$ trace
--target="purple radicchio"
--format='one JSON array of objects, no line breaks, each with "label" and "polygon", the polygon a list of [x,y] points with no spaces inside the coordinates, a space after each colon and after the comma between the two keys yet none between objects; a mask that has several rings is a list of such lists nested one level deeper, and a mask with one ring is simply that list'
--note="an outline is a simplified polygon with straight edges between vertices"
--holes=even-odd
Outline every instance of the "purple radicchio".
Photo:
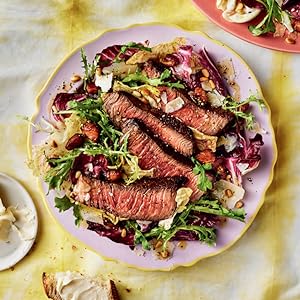
[{"label": "purple radicchio", "polygon": [[225,157],[225,166],[230,173],[233,183],[237,185],[242,185],[242,176],[253,170],[258,167],[261,159],[260,150],[264,143],[260,134],[256,134],[253,138],[249,138],[249,141],[247,142],[246,138],[239,133],[238,134],[238,140],[239,146],[234,149],[231,153],[230,157]]},{"label": "purple radicchio", "polygon": [[105,176],[105,172],[109,169],[107,168],[108,164],[107,159],[102,155],[98,155],[92,156],[84,154],[80,154],[75,160],[72,168],[70,174],[71,180],[74,185],[77,181],[76,176],[76,172],[79,171],[83,174],[90,177],[98,179],[100,179]]},{"label": "purple radicchio", "polygon": [[129,230],[126,231],[126,237],[122,236],[122,229],[126,226],[122,226],[122,222],[117,223],[119,224],[114,225],[110,222],[108,221],[104,221],[104,224],[100,224],[88,221],[87,222],[89,231],[90,230],[96,232],[99,236],[104,237],[106,237],[113,241],[117,243],[121,243],[130,246],[134,247],[134,242],[135,234],[133,231]]},{"label": "purple radicchio", "polygon": [[214,82],[217,90],[222,96],[227,96],[228,92],[221,75],[214,63],[213,61],[207,52],[205,48],[203,48],[199,53],[199,59],[202,66],[206,69],[207,69],[213,82]]},{"label": "purple radicchio", "polygon": [[71,101],[81,101],[85,100],[87,96],[85,94],[81,93],[58,93],[55,98],[53,102],[52,108],[52,112],[53,116],[56,121],[63,121],[63,119],[68,117],[71,115],[69,114],[57,114],[57,112],[68,110],[68,103]]},{"label": "purple radicchio", "polygon": [[122,45],[113,45],[115,46],[110,46],[106,48],[100,53],[97,54],[97,56],[100,55],[99,64],[101,68],[106,67],[112,64],[117,58],[121,60],[125,60],[129,59],[132,55],[139,51],[139,49],[138,48],[134,48],[128,47],[122,54],[120,49],[124,46]]}]

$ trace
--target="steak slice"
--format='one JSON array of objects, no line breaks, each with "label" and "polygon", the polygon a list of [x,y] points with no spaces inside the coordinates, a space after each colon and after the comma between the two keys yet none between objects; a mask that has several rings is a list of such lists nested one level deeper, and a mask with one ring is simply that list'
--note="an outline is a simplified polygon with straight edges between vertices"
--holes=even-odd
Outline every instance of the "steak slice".
[{"label": "steak slice", "polygon": [[[165,143],[171,146],[178,152],[186,156],[190,156],[193,154],[194,144],[192,138],[192,134],[188,135],[185,135],[175,130],[180,126],[176,126],[176,121],[172,122],[169,118],[166,117],[161,114],[160,117],[154,116],[151,112],[151,108],[147,111],[143,109],[147,109],[141,105],[138,106],[134,104],[130,98],[123,94],[115,93],[109,93],[105,98],[104,107],[109,116],[119,128],[123,118],[124,119],[137,119],[143,123],[153,132]],[[159,114],[156,112],[157,116]]]},{"label": "steak slice", "polygon": [[145,170],[154,168],[154,177],[164,177],[183,176],[188,179],[186,186],[192,189],[193,193],[191,197],[191,201],[197,199],[203,195],[203,192],[197,188],[197,182],[198,178],[193,172],[191,167],[175,159],[171,156],[163,151],[156,142],[152,139],[143,131],[141,129],[135,121],[131,120],[125,120],[121,125],[123,133],[128,134],[128,148],[131,153],[135,155],[139,158],[139,166]]},{"label": "steak slice", "polygon": [[146,220],[157,221],[169,218],[175,211],[177,204],[175,200],[178,188],[180,188],[185,181],[184,177],[176,177],[149,179],[142,180],[129,185],[104,182],[96,179],[92,179],[85,176],[80,176],[74,187],[72,195],[76,201],[95,208],[102,209],[122,218],[127,218],[135,220]]},{"label": "steak slice", "polygon": [[[179,97],[184,101],[183,107],[178,110],[170,113],[170,115],[177,118],[188,126],[192,127],[205,134],[210,135],[216,135],[221,132],[226,125],[232,120],[233,116],[229,113],[220,108],[208,107],[201,107],[196,104],[181,93],[177,91],[177,97]],[[164,107],[161,108],[164,110]]]}]

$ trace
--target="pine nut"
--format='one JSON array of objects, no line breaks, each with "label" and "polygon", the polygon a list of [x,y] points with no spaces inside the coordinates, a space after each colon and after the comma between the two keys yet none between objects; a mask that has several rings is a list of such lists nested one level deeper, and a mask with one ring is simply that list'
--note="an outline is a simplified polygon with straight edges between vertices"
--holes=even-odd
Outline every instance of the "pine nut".
[{"label": "pine nut", "polygon": [[98,67],[96,69],[96,73],[99,77],[101,74],[101,69],[102,68]]},{"label": "pine nut", "polygon": [[226,189],[225,191],[225,195],[229,198],[233,196],[233,191],[229,189]]},{"label": "pine nut", "polygon": [[214,88],[216,87],[214,82],[211,80],[209,80],[209,83],[212,89],[216,89]]},{"label": "pine nut", "polygon": [[78,171],[75,173],[75,178],[78,179],[80,177],[81,173],[82,172]]},{"label": "pine nut", "polygon": [[241,3],[238,3],[235,9],[235,11],[236,11],[239,12],[237,11],[242,11],[244,7],[243,3],[239,2]]},{"label": "pine nut", "polygon": [[296,42],[294,39],[287,37],[285,40],[286,43],[291,44],[295,44]]},{"label": "pine nut", "polygon": [[169,252],[166,250],[165,250],[160,253],[160,254],[162,258],[166,258],[169,257]]},{"label": "pine nut", "polygon": [[77,75],[73,75],[71,78],[71,82],[73,83],[77,82],[81,80],[81,76]]},{"label": "pine nut", "polygon": [[209,73],[207,69],[202,69],[202,73],[204,77],[208,78],[210,74]]},{"label": "pine nut", "polygon": [[124,238],[126,237],[127,233],[125,228],[123,228],[121,232],[121,237]]},{"label": "pine nut", "polygon": [[244,206],[244,202],[240,200],[235,203],[235,208],[242,208]]},{"label": "pine nut", "polygon": [[156,249],[160,248],[162,245],[163,244],[161,240],[157,241],[157,242],[154,247]]},{"label": "pine nut", "polygon": [[200,77],[200,82],[208,81],[208,78],[206,77]]}]

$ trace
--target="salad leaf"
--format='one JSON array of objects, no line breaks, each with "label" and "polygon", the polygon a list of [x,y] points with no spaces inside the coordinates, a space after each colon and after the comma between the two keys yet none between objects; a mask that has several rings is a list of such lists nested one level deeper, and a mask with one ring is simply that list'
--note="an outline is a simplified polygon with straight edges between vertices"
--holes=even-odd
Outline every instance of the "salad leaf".
[{"label": "salad leaf", "polygon": [[138,71],[135,73],[127,75],[121,82],[126,83],[130,86],[136,86],[140,85],[137,83],[148,84],[155,87],[157,86],[164,85],[172,88],[176,88],[183,89],[184,87],[185,86],[178,81],[176,82],[165,81],[170,78],[172,73],[169,69],[165,69],[162,73],[159,78],[149,78],[141,73],[142,72]]},{"label": "salad leaf", "polygon": [[209,227],[195,225],[191,223],[193,216],[193,211],[211,214],[219,216],[223,216],[241,221],[245,221],[245,213],[244,209],[231,210],[226,208],[217,200],[212,200],[204,198],[188,205],[184,211],[176,215],[172,224],[171,228],[167,230],[159,226],[158,225],[146,232],[142,232],[137,222],[131,220],[127,221],[126,226],[129,229],[133,230],[135,233],[135,244],[142,244],[143,249],[149,250],[151,247],[151,240],[154,239],[161,240],[163,244],[162,246],[164,250],[167,248],[167,242],[176,237],[177,233],[189,231],[195,233],[199,240],[210,245],[214,245],[216,241],[216,229]]},{"label": "salad leaf", "polygon": [[61,212],[65,211],[69,209],[73,206],[73,204],[67,196],[66,195],[60,198],[58,197],[55,197],[55,207],[59,209],[59,212]]},{"label": "salad leaf", "polygon": [[60,212],[66,211],[73,207],[73,215],[75,218],[75,225],[77,225],[78,226],[83,219],[80,212],[80,205],[78,205],[70,201],[70,200],[66,195],[60,198],[59,197],[55,197],[55,207],[59,209],[59,213]]},{"label": "salad leaf", "polygon": [[83,77],[84,83],[84,87],[87,85],[85,84],[93,80],[96,70],[98,64],[100,59],[100,55],[96,55],[96,56],[92,63],[90,63],[88,62],[85,50],[82,47],[81,50],[81,62],[83,63],[84,73],[84,79]]},{"label": "salad leaf", "polygon": [[252,102],[256,102],[259,106],[261,109],[265,106],[263,100],[256,97],[256,96],[252,95],[245,100],[241,102],[236,102],[233,98],[229,96],[224,99],[222,105],[222,109],[227,110],[234,114],[237,118],[241,118],[245,120],[247,129],[252,129],[254,125],[255,121],[255,119],[254,115],[250,112],[246,112],[241,109],[244,106]]},{"label": "salad leaf", "polygon": [[65,155],[64,157],[58,158],[51,158],[47,159],[48,163],[52,166],[46,174],[44,179],[46,183],[48,183],[49,187],[49,190],[54,189],[60,190],[61,184],[66,180],[73,165],[75,158],[80,154],[77,151],[70,154]]},{"label": "salad leaf", "polygon": [[124,53],[129,49],[133,48],[150,52],[152,52],[152,49],[143,45],[144,44],[134,42],[130,42],[122,46],[119,52],[116,57],[115,56],[114,62],[118,62],[123,61],[120,59],[120,55],[122,54],[126,54]]},{"label": "salad leaf", "polygon": [[192,160],[194,164],[193,173],[196,175],[198,175],[198,180],[197,185],[199,189],[205,192],[209,189],[212,189],[212,182],[211,182],[206,174],[206,171],[212,169],[212,165],[208,163],[204,164],[202,164],[194,158],[192,156]]},{"label": "salad leaf", "polygon": [[245,210],[242,208],[233,210],[229,209],[220,204],[221,203],[217,200],[201,199],[192,207],[192,210],[196,211],[201,212],[222,216],[238,220],[244,222],[245,220]]},{"label": "salad leaf", "polygon": [[253,35],[258,36],[270,32],[275,32],[275,26],[274,22],[276,21],[282,23],[289,29],[291,24],[290,19],[286,12],[283,11],[280,6],[276,0],[255,0],[258,2],[264,5],[265,8],[267,13],[266,15],[260,23],[255,26],[251,25],[249,29]]}]

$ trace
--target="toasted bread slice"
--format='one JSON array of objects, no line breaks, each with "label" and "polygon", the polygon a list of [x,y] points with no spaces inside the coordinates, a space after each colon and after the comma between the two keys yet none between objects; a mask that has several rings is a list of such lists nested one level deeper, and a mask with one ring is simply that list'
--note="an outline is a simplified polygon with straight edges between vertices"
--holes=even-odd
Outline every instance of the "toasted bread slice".
[{"label": "toasted bread slice", "polygon": [[[57,282],[55,278],[55,274],[49,274],[44,272],[42,276],[42,280],[45,292],[48,298],[54,300],[64,300],[60,295],[57,289]],[[117,289],[114,282],[111,280],[103,280],[103,279],[99,277],[97,278],[93,278],[94,282],[95,280],[103,290],[103,292],[107,298],[103,298],[103,299],[112,300],[120,300]]]}]

